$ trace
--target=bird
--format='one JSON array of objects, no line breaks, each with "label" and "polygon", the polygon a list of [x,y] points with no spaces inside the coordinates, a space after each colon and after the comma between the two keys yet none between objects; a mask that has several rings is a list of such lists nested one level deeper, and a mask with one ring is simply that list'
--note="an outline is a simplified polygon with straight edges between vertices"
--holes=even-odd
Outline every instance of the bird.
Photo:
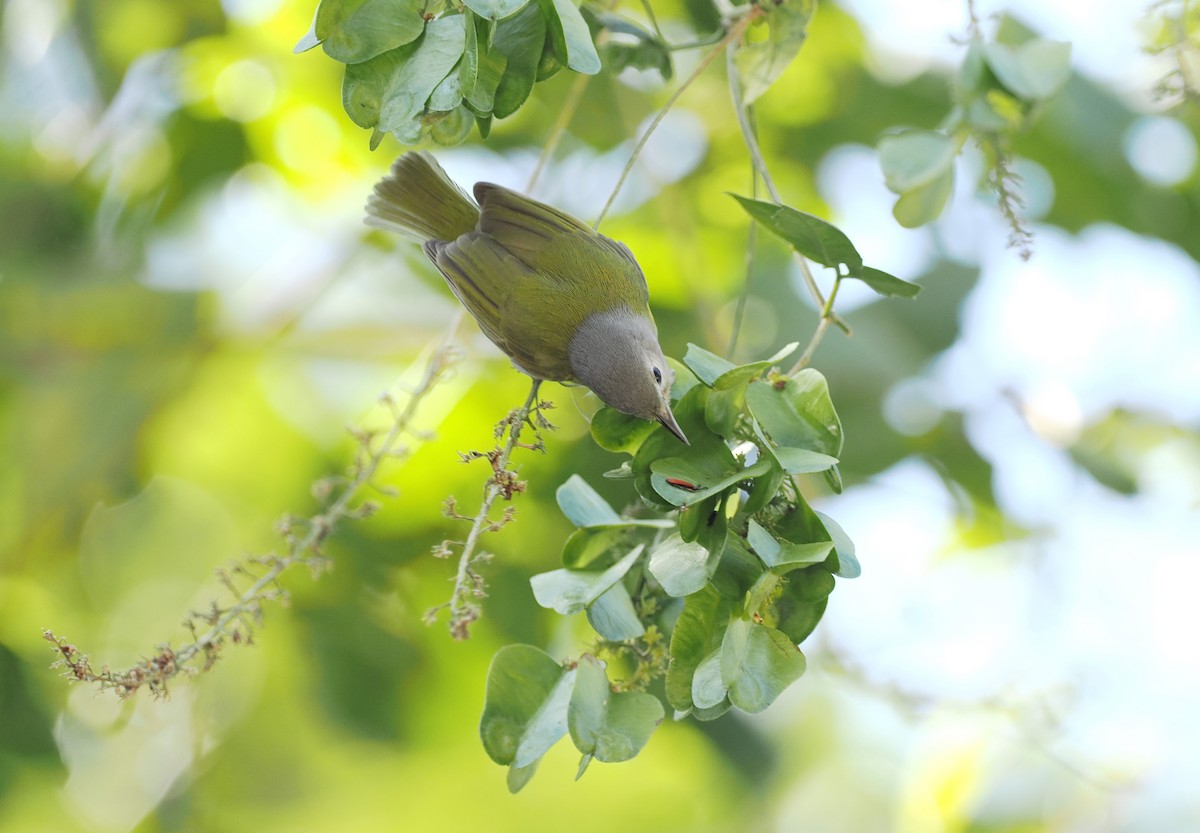
[{"label": "bird", "polygon": [[422,245],[423,250],[486,336],[509,357],[515,368],[536,380],[582,384],[594,392],[602,402],[626,414],[659,423],[683,443],[688,443],[669,406],[674,373],[664,356],[650,309],[646,279],[630,249],[556,208],[491,182],[476,182],[472,198],[449,177],[430,152],[410,151],[395,160],[388,175],[376,184],[366,206],[366,225],[397,233]]}]

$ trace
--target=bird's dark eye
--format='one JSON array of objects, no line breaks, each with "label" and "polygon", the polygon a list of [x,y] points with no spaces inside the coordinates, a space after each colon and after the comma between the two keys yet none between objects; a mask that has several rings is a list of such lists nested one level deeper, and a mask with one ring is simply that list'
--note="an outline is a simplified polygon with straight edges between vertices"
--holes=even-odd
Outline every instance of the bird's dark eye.
[{"label": "bird's dark eye", "polygon": [[658,367],[653,367],[652,372],[656,383],[662,383],[662,375]]}]

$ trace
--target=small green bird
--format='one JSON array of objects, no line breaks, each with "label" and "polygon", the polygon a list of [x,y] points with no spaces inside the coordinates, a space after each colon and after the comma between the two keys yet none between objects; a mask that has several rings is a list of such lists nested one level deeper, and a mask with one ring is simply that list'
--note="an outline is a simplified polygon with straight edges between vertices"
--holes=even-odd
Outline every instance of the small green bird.
[{"label": "small green bird", "polygon": [[417,241],[489,339],[507,354],[518,369],[537,380],[581,383],[596,393],[603,402],[624,413],[659,422],[686,444],[687,440],[672,414],[668,399],[675,374],[664,359],[648,304],[648,293],[645,277],[629,249],[558,210],[503,187],[482,181],[474,186],[475,202],[449,178],[430,153],[410,151],[395,162],[389,175],[377,184],[367,206],[367,225],[398,232]]}]

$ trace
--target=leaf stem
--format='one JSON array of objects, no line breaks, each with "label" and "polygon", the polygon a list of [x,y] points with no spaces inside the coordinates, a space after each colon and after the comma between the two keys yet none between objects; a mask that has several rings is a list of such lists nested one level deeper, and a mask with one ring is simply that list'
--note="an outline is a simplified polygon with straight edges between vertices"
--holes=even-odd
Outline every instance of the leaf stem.
[{"label": "leaf stem", "polygon": [[[735,112],[752,164],[762,180],[771,199],[778,204],[783,204],[782,198],[771,176],[756,135],[750,110],[743,97],[735,62],[736,50],[730,50],[727,54],[727,76]],[[802,277],[818,308],[824,307],[825,299],[805,258],[797,253]]]},{"label": "leaf stem", "polygon": [[[738,296],[726,357],[732,359],[736,347],[749,294],[749,287],[757,245],[757,222],[751,222],[748,230],[745,260],[745,274],[742,286]],[[751,198],[757,198],[758,178],[757,172],[752,163],[751,168]]]},{"label": "leaf stem", "polygon": [[532,194],[541,174],[556,150],[562,135],[577,111],[592,76],[582,74],[578,74],[572,85],[556,119],[550,129],[535,167],[526,186],[526,194]]},{"label": "leaf stem", "polygon": [[788,372],[789,377],[794,375],[806,366],[811,360],[817,348],[821,342],[830,323],[834,323],[835,315],[833,307],[842,279],[840,275],[835,281],[823,308],[816,328],[805,349],[798,360]]},{"label": "leaf stem", "polygon": [[609,211],[650,137],[676,102],[687,89],[707,68],[725,48],[743,34],[748,25],[764,12],[757,6],[753,6],[739,19],[730,28],[724,37],[701,60],[693,71],[672,94],[639,139],[630,157],[593,226],[597,230]]}]

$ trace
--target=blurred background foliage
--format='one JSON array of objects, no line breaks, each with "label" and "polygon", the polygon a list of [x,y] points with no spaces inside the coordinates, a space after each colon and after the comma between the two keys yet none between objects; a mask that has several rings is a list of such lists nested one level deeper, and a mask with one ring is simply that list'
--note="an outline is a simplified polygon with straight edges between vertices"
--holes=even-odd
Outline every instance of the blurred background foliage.
[{"label": "blurred background foliage", "polygon": [[[176,685],[169,700],[119,700],[61,680],[39,629],[52,626],[102,662],[124,667],[180,633],[179,618],[214,597],[213,568],[243,553],[271,550],[278,516],[312,509],[311,482],[343,468],[354,446],[343,425],[382,423],[376,396],[411,379],[453,315],[454,303],[418,252],[361,226],[364,197],[400,148],[391,138],[375,153],[340,109],[341,66],[316,51],[291,54],[314,9],[292,0],[5,0],[0,26],[0,831],[504,830],[1175,831],[1198,829],[1200,626],[1193,589],[1200,577],[1200,186],[1197,109],[1153,94],[1178,66],[1195,71],[1195,42],[1147,56],[1142,40],[1171,40],[1137,2],[1096,11],[1053,2],[976,3],[986,27],[1004,10],[1046,36],[1073,41],[1076,74],[1014,148],[1036,237],[1028,264],[1003,248],[1007,229],[978,183],[980,157],[961,159],[954,204],[931,228],[900,230],[871,145],[893,126],[933,128],[944,114],[967,12],[960,4],[822,3],[799,59],[756,107],[764,151],[786,201],[839,223],[870,262],[926,288],[917,302],[882,301],[846,286],[838,302],[855,335],[830,334],[816,356],[846,428],[845,495],[810,495],[855,538],[864,575],[840,589],[808,647],[809,673],[763,716],[663,726],[633,763],[594,767],[575,785],[575,755],[560,744],[526,792],[512,799],[476,736],[487,662],[498,645],[524,640],[566,655],[579,629],[533,604],[528,576],[556,567],[570,525],[554,504],[554,489],[577,471],[618,507],[633,500],[627,483],[599,478],[618,461],[585,436],[594,398],[559,387],[547,454],[522,456],[518,523],[494,537],[484,618],[463,645],[420,619],[449,593],[450,564],[429,557],[430,547],[457,532],[439,509],[447,494],[475,502],[485,474],[456,453],[490,446],[493,424],[522,400],[526,384],[472,326],[458,332],[467,357],[422,408],[419,423],[436,434],[383,478],[401,491],[373,520],[343,524],[328,547],[337,567],[317,582],[290,575],[291,608],[271,608],[255,648],[228,650],[213,673]],[[747,219],[724,192],[748,193],[751,173],[718,64],[689,91],[652,141],[604,230],[632,247],[646,271],[666,352],[680,357],[689,341],[725,354],[744,272]],[[595,77],[536,195],[587,218],[599,211],[641,125],[670,92],[656,74],[628,69]],[[522,186],[574,80],[567,71],[540,85],[520,113],[440,158],[454,177]],[[760,357],[810,334],[817,319],[784,248],[760,234],[736,361]],[[693,39],[707,4],[665,0],[653,8],[675,43]],[[677,79],[699,60],[695,50],[675,52]],[[1187,13],[1187,4],[1159,4],[1156,15]]]}]

